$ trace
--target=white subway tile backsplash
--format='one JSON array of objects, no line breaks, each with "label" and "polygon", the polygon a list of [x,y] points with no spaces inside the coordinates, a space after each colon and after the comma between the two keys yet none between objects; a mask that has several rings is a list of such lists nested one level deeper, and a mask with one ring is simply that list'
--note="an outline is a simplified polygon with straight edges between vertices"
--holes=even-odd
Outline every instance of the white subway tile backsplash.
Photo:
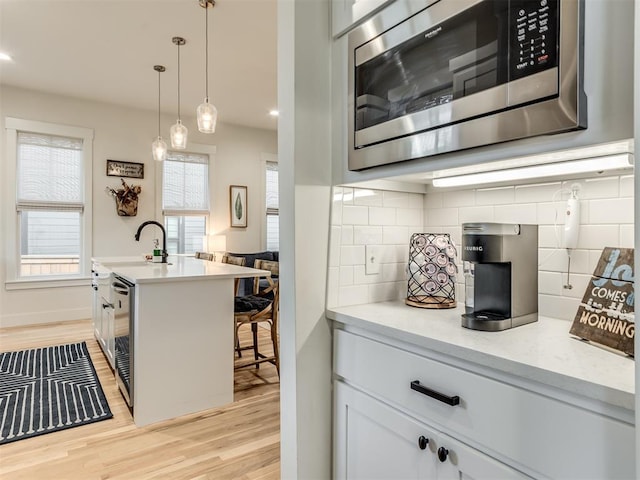
[{"label": "white subway tile backsplash", "polygon": [[489,205],[512,204],[515,200],[515,187],[509,187],[489,188],[476,190],[476,205],[480,206],[483,205]]},{"label": "white subway tile backsplash", "polygon": [[353,226],[353,243],[356,245],[375,245],[383,243],[383,226]]},{"label": "white subway tile backsplash", "polygon": [[[552,248],[539,248],[538,259],[539,268],[541,271],[560,272],[567,272],[568,260],[567,250],[563,248],[554,249]],[[573,249],[571,252],[571,273],[590,274],[591,272],[589,260],[589,250],[583,250]]]},{"label": "white subway tile backsplash", "polygon": [[343,187],[343,205],[352,205],[354,204],[353,199],[354,201],[354,189],[350,187]]},{"label": "white subway tile backsplash", "polygon": [[539,294],[538,299],[538,312],[540,316],[545,316],[559,319],[567,321],[567,335],[569,331],[570,324],[573,320],[577,311],[580,301],[575,298],[565,297],[553,295]]},{"label": "white subway tile backsplash", "polygon": [[425,198],[425,194],[415,193],[408,193],[408,208],[415,209],[420,209],[420,210],[424,209]]},{"label": "white subway tile backsplash", "polygon": [[442,208],[438,209],[427,209],[426,214],[427,224],[438,225],[458,225],[459,221],[458,213],[459,213],[458,208]]},{"label": "white subway tile backsplash", "polygon": [[562,295],[562,275],[557,272],[550,272],[540,271],[538,275],[538,290],[540,294],[558,295]]},{"label": "white subway tile backsplash", "polygon": [[340,228],[342,228],[341,235],[341,244],[344,245],[352,245],[354,242],[354,228],[357,228],[350,225],[344,225]]},{"label": "white subway tile backsplash", "polygon": [[521,185],[515,187],[515,203],[550,202],[561,199],[560,194],[558,193],[562,186],[561,182],[552,182],[554,183],[549,183],[529,185]]},{"label": "white subway tile backsplash", "polygon": [[355,285],[366,285],[374,283],[380,283],[382,278],[382,273],[374,274],[366,274],[366,270],[364,265],[357,265],[353,267],[354,271],[354,277],[353,281]]},{"label": "white subway tile backsplash", "polygon": [[349,286],[341,287],[339,291],[338,301],[340,306],[344,306],[357,305],[364,304],[369,302],[369,290],[367,285],[355,285]]},{"label": "white subway tile backsplash", "polygon": [[563,189],[571,190],[573,185],[576,184],[581,186],[577,196],[581,199],[611,198],[615,198],[619,196],[619,177],[615,176],[613,177],[595,178],[583,180],[563,181]]},{"label": "white subway tile backsplash", "polygon": [[383,206],[383,192],[379,190],[361,189],[354,189],[354,195],[353,199],[354,205],[367,206]]},{"label": "white subway tile backsplash", "polygon": [[634,197],[634,175],[620,176],[619,195],[621,197]]},{"label": "white subway tile backsplash", "polygon": [[354,266],[341,266],[339,272],[339,282],[340,286],[350,285],[354,285]]},{"label": "white subway tile backsplash", "polygon": [[496,205],[494,208],[494,221],[504,223],[512,223],[537,224],[537,205],[533,203],[528,204]]},{"label": "white subway tile backsplash", "polygon": [[477,207],[464,207],[459,209],[458,216],[458,220],[460,224],[471,222],[494,222],[494,206],[479,206]]},{"label": "white subway tile backsplash", "polygon": [[365,247],[362,245],[358,246],[341,246],[340,251],[340,266],[359,265],[365,265]]},{"label": "white subway tile backsplash", "polygon": [[369,210],[369,225],[396,225],[396,208],[378,207],[370,207]]},{"label": "white subway tile backsplash", "polygon": [[386,207],[397,208],[409,208],[409,194],[405,192],[389,191],[383,191],[383,201],[382,206]]},{"label": "white subway tile backsplash", "polygon": [[577,247],[583,249],[601,249],[608,246],[618,246],[620,241],[619,234],[619,229],[617,226],[607,225],[581,225],[579,231],[578,243]]},{"label": "white subway tile backsplash", "polygon": [[[568,329],[604,247],[634,247],[634,175],[620,176],[513,186],[502,188],[487,188],[432,192],[423,194],[335,187],[332,207],[327,300],[328,306],[342,306],[404,298],[406,294],[407,268],[410,236],[415,233],[448,233],[459,251],[462,238],[461,224],[468,222],[495,222],[539,224],[538,274],[539,286],[539,314],[567,320]],[[578,248],[571,251],[571,268],[567,279],[568,255],[562,246],[566,201],[572,184],[578,184],[581,209]],[[366,275],[364,245],[374,245],[380,249],[380,273]],[[456,296],[457,302],[464,303],[464,280],[460,253],[456,262],[460,270],[457,276]],[[568,282],[574,288],[564,289]]]},{"label": "white subway tile backsplash", "polygon": [[403,283],[397,282],[389,282],[387,283],[370,284],[368,287],[369,291],[369,302],[380,302],[399,299],[405,292],[406,287]]},{"label": "white subway tile backsplash", "polygon": [[408,244],[409,238],[409,231],[408,227],[400,226],[383,226],[383,244],[388,245]]},{"label": "white subway tile backsplash", "polygon": [[623,248],[634,248],[634,224],[629,225],[620,225],[620,239],[619,246]]},{"label": "white subway tile backsplash", "polygon": [[589,219],[588,223],[593,224],[632,224],[634,221],[634,205],[633,198],[625,198],[607,199],[589,200]]},{"label": "white subway tile backsplash", "polygon": [[443,200],[444,194],[441,192],[430,192],[424,195],[424,199],[423,208],[442,208],[444,205]]},{"label": "white subway tile backsplash", "polygon": [[418,226],[422,226],[423,224],[424,211],[422,209],[410,208],[398,208],[396,211],[396,221],[398,225],[403,225],[413,227]]},{"label": "white subway tile backsplash", "polygon": [[407,264],[403,263],[391,263],[389,264],[382,264],[381,273],[383,282],[394,282],[405,281],[407,280],[407,276],[406,272]]},{"label": "white subway tile backsplash", "polygon": [[443,207],[451,207],[474,206],[476,203],[476,190],[460,190],[462,191],[443,192]]},{"label": "white subway tile backsplash", "polygon": [[360,206],[344,205],[343,210],[343,224],[348,225],[367,225],[369,222],[369,208],[365,206]]}]

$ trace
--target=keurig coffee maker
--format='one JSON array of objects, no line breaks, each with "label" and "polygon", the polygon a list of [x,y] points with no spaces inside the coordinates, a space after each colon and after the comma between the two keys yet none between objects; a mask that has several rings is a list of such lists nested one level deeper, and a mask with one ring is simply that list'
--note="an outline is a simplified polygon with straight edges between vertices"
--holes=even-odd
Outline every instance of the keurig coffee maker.
[{"label": "keurig coffee maker", "polygon": [[462,316],[462,326],[471,329],[489,331],[499,331],[537,321],[538,301],[538,225],[487,223],[464,223],[462,227],[462,254],[465,282],[465,312]]}]

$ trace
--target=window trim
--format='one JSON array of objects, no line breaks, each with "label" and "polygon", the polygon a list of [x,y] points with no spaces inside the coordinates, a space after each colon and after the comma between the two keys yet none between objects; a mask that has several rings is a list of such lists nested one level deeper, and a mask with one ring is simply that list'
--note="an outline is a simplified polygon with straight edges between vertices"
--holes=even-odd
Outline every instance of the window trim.
[{"label": "window trim", "polygon": [[31,278],[19,276],[19,245],[18,238],[19,221],[16,209],[17,195],[17,182],[8,182],[5,195],[5,231],[9,233],[7,240],[6,251],[7,264],[5,285],[8,290],[21,289],[58,287],[65,286],[86,285],[90,275],[92,245],[92,223],[93,149],[94,129],[37,121],[6,117],[5,122],[6,156],[6,178],[16,179],[17,171],[17,139],[19,131],[29,132],[75,138],[82,138],[83,142],[83,202],[84,208],[81,214],[81,247],[79,273],[74,275],[55,275],[44,277],[40,276]]},{"label": "window trim", "polygon": [[267,221],[266,192],[266,179],[267,163],[274,163],[279,165],[277,154],[265,153],[263,152],[260,154],[262,171],[261,188],[262,209],[263,213],[261,221],[261,227],[262,249],[267,250]]}]

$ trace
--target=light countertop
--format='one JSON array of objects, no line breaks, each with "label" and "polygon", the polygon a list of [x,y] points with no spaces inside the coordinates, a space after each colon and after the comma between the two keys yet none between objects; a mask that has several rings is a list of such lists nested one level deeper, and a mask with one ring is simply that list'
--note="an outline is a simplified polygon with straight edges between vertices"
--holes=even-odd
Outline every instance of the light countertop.
[{"label": "light countertop", "polygon": [[247,278],[259,276],[269,276],[271,272],[268,271],[222,263],[215,262],[183,256],[169,256],[167,264],[147,262],[142,257],[96,257],[91,260],[105,267],[136,284],[166,282],[201,280],[209,278]]},{"label": "light countertop", "polygon": [[464,309],[463,304],[454,309],[430,310],[406,306],[402,300],[328,309],[326,314],[330,319],[425,348],[523,378],[535,381],[633,411],[635,410],[634,387],[635,366],[633,358],[578,339],[568,334],[572,322],[542,317],[536,322],[500,332],[482,332],[461,327],[460,316]]}]

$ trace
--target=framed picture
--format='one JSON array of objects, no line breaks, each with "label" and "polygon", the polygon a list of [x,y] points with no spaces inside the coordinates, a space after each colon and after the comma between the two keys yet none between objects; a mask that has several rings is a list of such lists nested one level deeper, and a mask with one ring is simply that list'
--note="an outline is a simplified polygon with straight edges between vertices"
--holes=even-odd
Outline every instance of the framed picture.
[{"label": "framed picture", "polygon": [[239,228],[247,228],[247,186],[230,185],[230,214],[231,222],[229,226]]},{"label": "framed picture", "polygon": [[138,163],[112,160],[107,159],[106,172],[107,176],[129,177],[134,178],[144,178],[144,163]]}]

